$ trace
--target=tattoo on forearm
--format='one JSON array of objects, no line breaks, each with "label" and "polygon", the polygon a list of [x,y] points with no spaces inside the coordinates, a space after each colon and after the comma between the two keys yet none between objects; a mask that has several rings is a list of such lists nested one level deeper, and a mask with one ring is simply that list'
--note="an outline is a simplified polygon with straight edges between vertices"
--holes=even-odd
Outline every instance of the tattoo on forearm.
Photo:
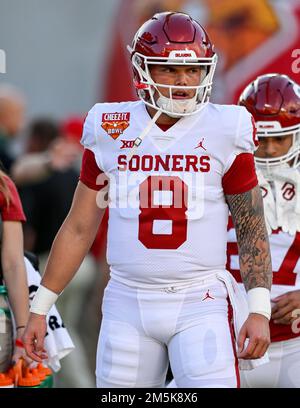
[{"label": "tattoo on forearm", "polygon": [[226,195],[226,199],[230,209],[236,231],[239,250],[240,270],[245,287],[247,291],[252,288],[259,287],[271,288],[272,278],[272,270],[268,236],[264,220],[263,204],[261,195],[258,185],[255,188],[245,193],[233,195]]}]

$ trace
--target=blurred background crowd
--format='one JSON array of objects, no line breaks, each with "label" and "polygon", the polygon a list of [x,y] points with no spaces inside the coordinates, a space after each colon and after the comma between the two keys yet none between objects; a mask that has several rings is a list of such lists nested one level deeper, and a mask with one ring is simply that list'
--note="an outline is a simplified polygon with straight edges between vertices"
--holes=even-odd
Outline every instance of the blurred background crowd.
[{"label": "blurred background crowd", "polygon": [[[13,178],[20,194],[27,220],[24,226],[25,248],[39,255],[42,272],[53,240],[70,207],[74,190],[78,181],[82,151],[80,140],[85,115],[94,103],[137,99],[132,84],[130,59],[126,48],[140,24],[156,12],[170,10],[187,12],[207,29],[218,53],[219,59],[211,101],[218,103],[236,103],[241,90],[254,78],[263,73],[276,72],[286,74],[298,82],[300,78],[300,0],[109,0],[51,0],[0,0],[0,50],[4,51],[6,58],[6,73],[0,73],[0,159],[6,172]],[[57,305],[76,347],[74,351],[62,361],[62,369],[57,375],[57,385],[63,387],[94,387],[95,354],[101,315],[100,311],[102,294],[108,278],[108,269],[105,259],[105,235],[107,220],[106,216],[91,250],[73,281],[64,292]]]}]

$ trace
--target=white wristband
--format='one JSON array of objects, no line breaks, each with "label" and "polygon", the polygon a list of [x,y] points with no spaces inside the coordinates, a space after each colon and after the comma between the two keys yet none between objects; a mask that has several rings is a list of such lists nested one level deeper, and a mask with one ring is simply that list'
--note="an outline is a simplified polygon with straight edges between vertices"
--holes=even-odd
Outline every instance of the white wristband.
[{"label": "white wristband", "polygon": [[41,315],[47,315],[49,311],[56,301],[58,297],[56,293],[41,285],[40,285],[35,295],[30,308],[30,312]]},{"label": "white wristband", "polygon": [[271,310],[270,291],[266,288],[261,287],[257,287],[257,288],[250,289],[247,293],[248,299],[249,313],[256,313],[264,315],[269,321],[271,317]]}]

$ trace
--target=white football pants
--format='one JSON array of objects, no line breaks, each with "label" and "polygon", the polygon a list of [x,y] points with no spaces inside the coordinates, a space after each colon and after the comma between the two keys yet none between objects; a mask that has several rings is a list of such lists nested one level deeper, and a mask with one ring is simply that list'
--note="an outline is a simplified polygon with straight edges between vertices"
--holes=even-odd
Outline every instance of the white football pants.
[{"label": "white football pants", "polygon": [[227,299],[227,291],[225,285],[214,277],[195,283],[190,287],[157,289],[134,288],[114,280],[110,281],[105,291],[102,308],[103,318],[98,342],[96,372],[98,387],[164,387],[166,374],[169,360],[178,387],[237,387],[239,383],[235,345],[231,328],[229,313],[230,306]]},{"label": "white football pants", "polygon": [[270,362],[254,369],[250,371],[241,371],[241,386],[244,388],[300,388],[300,338],[290,339],[290,340],[272,343],[268,349],[268,351]]}]

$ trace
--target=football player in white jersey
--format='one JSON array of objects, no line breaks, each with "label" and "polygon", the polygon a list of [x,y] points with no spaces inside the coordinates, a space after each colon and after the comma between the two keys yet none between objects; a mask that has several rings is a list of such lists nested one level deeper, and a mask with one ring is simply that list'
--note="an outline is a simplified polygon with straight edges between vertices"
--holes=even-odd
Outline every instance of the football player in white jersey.
[{"label": "football player in white jersey", "polygon": [[[239,104],[245,106],[255,119],[258,131],[259,147],[255,154],[258,178],[263,197],[266,221],[269,232],[273,271],[273,282],[271,294],[272,306],[272,318],[270,322],[271,344],[268,351],[270,362],[249,372],[242,372],[241,378],[243,387],[300,387],[300,250],[300,135],[300,86],[285,75],[275,74],[269,74],[260,76],[246,87],[240,98]],[[228,267],[233,273],[237,280],[241,282],[237,260],[237,245],[233,225],[229,227],[228,260]]]},{"label": "football player in white jersey", "polygon": [[[135,36],[130,50],[134,73],[134,81],[140,100],[136,102],[98,103],[91,109],[85,121],[82,143],[85,148],[80,179],[71,209],[54,242],[39,291],[31,307],[31,315],[24,339],[28,355],[40,362],[45,332],[45,314],[73,276],[93,241],[108,200],[109,214],[107,257],[112,277],[105,291],[102,308],[103,316],[98,346],[96,374],[98,387],[163,387],[169,359],[178,387],[239,387],[237,357],[240,364],[252,365],[262,360],[269,343],[271,267],[268,237],[264,219],[262,200],[256,177],[253,154],[256,138],[251,116],[244,107],[215,105],[208,102],[217,58],[206,31],[189,16],[183,13],[167,12],[157,14],[141,26]],[[242,276],[248,295],[250,313],[234,279],[225,269],[228,209],[232,212],[238,235]],[[232,315],[235,325],[232,329]],[[234,334],[238,345],[236,350]]]}]

